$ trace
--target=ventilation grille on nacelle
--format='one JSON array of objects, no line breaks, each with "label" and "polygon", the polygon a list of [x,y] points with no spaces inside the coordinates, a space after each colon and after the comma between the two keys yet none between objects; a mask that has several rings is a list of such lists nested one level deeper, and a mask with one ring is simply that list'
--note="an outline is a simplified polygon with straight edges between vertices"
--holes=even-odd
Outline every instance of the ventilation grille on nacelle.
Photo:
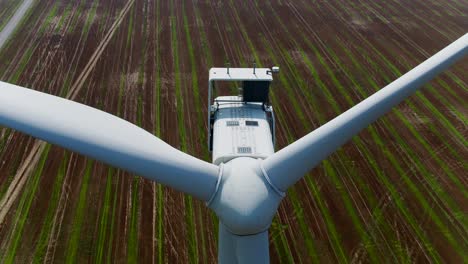
[{"label": "ventilation grille on nacelle", "polygon": [[229,126],[239,126],[239,121],[226,121],[226,125]]},{"label": "ventilation grille on nacelle", "polygon": [[237,152],[240,154],[248,154],[252,153],[252,148],[250,147],[238,147]]}]

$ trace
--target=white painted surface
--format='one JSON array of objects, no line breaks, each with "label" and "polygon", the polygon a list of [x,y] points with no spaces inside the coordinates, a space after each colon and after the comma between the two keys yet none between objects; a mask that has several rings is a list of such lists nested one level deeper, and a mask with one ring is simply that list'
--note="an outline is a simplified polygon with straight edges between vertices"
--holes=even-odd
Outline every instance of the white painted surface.
[{"label": "white painted surface", "polygon": [[275,215],[280,202],[284,198],[284,193],[278,193],[270,184],[261,166],[261,161],[259,160],[247,157],[240,157],[220,166],[220,173],[219,184],[216,192],[212,199],[208,202],[208,206],[215,212],[219,219],[230,233],[240,236],[253,235],[266,231],[270,227],[272,220]]},{"label": "white painted surface", "polygon": [[272,70],[268,68],[256,68],[254,74],[254,68],[229,68],[229,75],[228,72],[228,68],[211,68],[209,72],[209,81],[272,81],[273,79],[272,74],[267,72]]},{"label": "white painted surface", "polygon": [[[265,111],[264,111],[261,103],[242,103],[240,97],[236,96],[222,96],[215,99],[215,105],[217,100],[224,100],[239,101],[239,103],[233,102],[219,102],[219,108],[216,114],[216,119],[213,130],[213,163],[217,165],[221,163],[225,163],[232,159],[239,157],[266,158],[274,153],[274,148],[272,140],[272,135]],[[251,125],[253,123],[258,125]]]}]

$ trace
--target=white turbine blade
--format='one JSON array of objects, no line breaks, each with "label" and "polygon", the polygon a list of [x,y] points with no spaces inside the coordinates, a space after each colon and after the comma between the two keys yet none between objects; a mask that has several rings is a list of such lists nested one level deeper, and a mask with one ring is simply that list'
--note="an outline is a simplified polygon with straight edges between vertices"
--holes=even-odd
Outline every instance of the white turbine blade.
[{"label": "white turbine blade", "polygon": [[337,149],[366,127],[417,90],[417,89],[454,63],[465,56],[468,50],[468,33],[410,71],[360,103],[312,132],[267,158],[263,162],[263,166],[273,185],[283,191],[296,182],[304,175]]},{"label": "white turbine blade", "polygon": [[219,237],[218,260],[219,263],[236,264],[234,263],[250,264],[248,263],[257,264],[265,264],[269,263],[269,249],[268,230],[261,233],[252,235],[240,236],[234,234],[228,231],[224,225],[220,222],[219,227]]},{"label": "white turbine blade", "polygon": [[207,202],[215,189],[218,175],[218,167],[212,164],[200,160],[177,150],[146,131],[124,120],[94,108],[65,99],[6,83],[0,81],[0,124],[93,158],[137,174],[184,192]]}]

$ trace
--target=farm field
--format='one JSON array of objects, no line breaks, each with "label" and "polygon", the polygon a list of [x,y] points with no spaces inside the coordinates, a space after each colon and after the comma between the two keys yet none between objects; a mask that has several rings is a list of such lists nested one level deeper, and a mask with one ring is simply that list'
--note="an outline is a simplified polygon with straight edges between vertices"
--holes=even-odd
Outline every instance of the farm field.
[{"label": "farm field", "polygon": [[[36,0],[14,35],[0,51],[0,80],[28,87],[77,101],[116,115],[140,126],[172,145],[192,155],[210,161],[206,142],[207,81],[209,68],[216,66],[251,67],[253,60],[261,67],[280,66],[281,70],[273,82],[271,100],[277,116],[277,149],[281,149],[364,99],[467,32],[468,1],[430,0],[350,1],[278,0],[270,1],[248,0],[205,1],[119,0]],[[356,137],[288,191],[270,230],[270,253],[272,263],[426,262],[468,263],[468,106],[468,62],[465,58]],[[0,126],[0,263],[52,262],[57,263],[111,262],[148,263],[215,263],[217,256],[217,219],[202,202],[160,185]],[[19,1],[0,0],[0,30],[17,8]]]}]

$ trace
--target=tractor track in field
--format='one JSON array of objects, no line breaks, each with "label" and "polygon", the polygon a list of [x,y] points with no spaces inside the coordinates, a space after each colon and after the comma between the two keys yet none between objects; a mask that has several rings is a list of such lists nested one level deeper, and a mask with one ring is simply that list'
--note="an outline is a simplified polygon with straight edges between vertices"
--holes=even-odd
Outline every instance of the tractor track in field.
[{"label": "tractor track in field", "polygon": [[30,7],[34,0],[24,0],[20,7],[16,10],[15,14],[10,18],[10,20],[2,30],[0,33],[0,50],[1,50],[3,46],[7,41],[15,30],[17,26],[20,22]]},{"label": "tractor track in field", "polygon": [[8,189],[3,198],[0,202],[0,225],[2,224],[5,217],[10,210],[12,205],[22,190],[25,183],[28,178],[26,175],[30,175],[38,162],[43,151],[46,145],[41,141],[35,140],[31,151],[25,159],[22,164],[17,173],[14,177]]},{"label": "tractor track in field", "polygon": [[[8,212],[22,190],[29,176],[39,160],[47,143],[40,140],[35,140],[33,148],[23,163],[20,170],[18,172],[14,177],[4,197],[0,202],[0,225],[2,224]],[[83,85],[107,46],[124,18],[133,5],[136,0],[129,0],[104,38],[100,43],[88,63],[72,86],[69,92],[65,98],[71,100],[75,99],[83,87]]]},{"label": "tractor track in field", "polygon": [[82,88],[84,83],[87,79],[92,70],[94,69],[98,61],[115,33],[119,27],[122,21],[135,2],[135,0],[130,0],[122,10],[120,16],[116,20],[107,33],[104,38],[100,43],[94,53],[89,60],[87,64],[79,76],[75,81],[66,97],[67,99],[74,100]]}]

